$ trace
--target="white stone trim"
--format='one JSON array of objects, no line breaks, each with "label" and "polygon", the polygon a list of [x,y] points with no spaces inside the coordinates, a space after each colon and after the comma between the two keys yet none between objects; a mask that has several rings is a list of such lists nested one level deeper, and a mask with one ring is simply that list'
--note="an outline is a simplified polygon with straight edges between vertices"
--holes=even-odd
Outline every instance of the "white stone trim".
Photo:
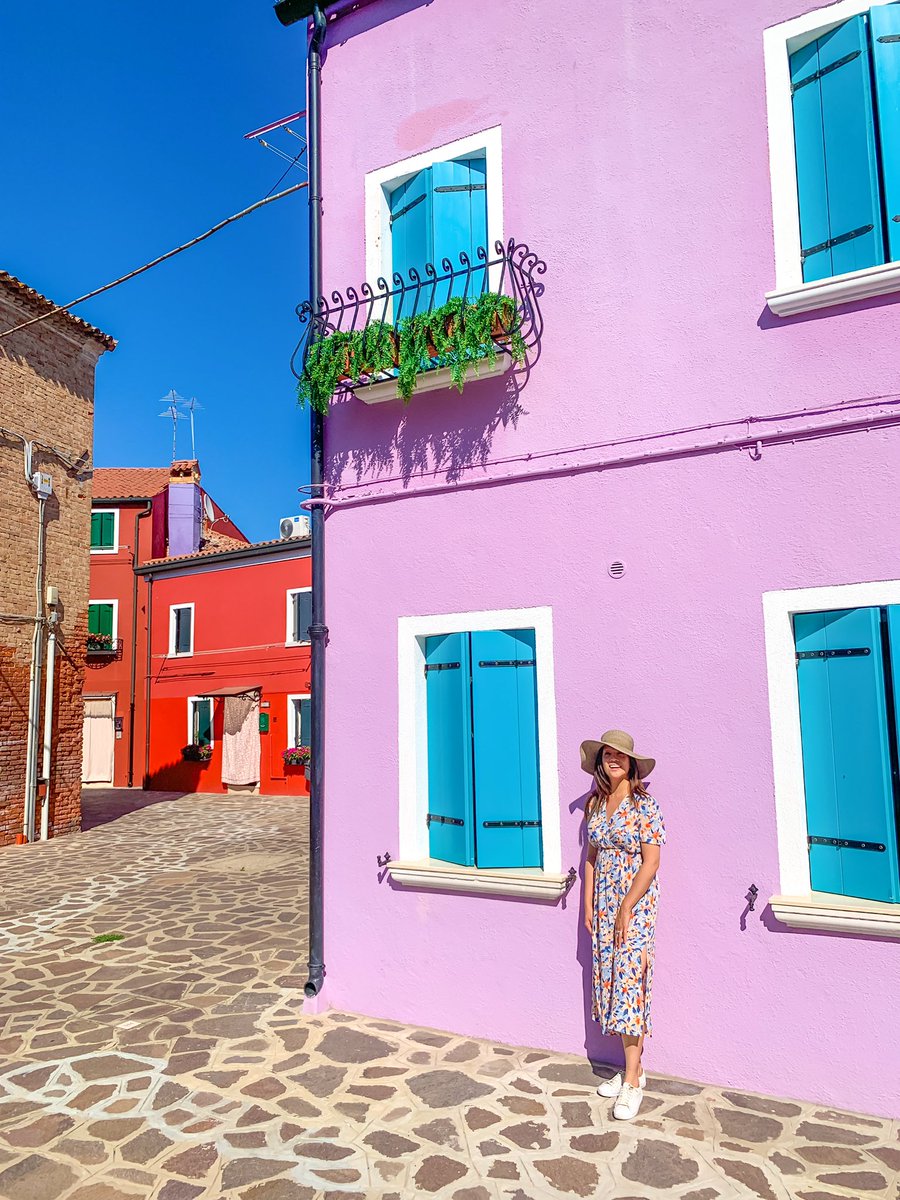
[{"label": "white stone trim", "polygon": [[423,889],[484,894],[497,894],[555,902],[563,896],[570,886],[568,876],[535,869],[488,869],[450,864],[439,860],[425,859],[418,862],[389,862],[386,870],[390,879],[402,886]]},{"label": "white stone trim", "polygon": [[[297,748],[301,743],[296,741],[294,734],[295,715],[299,720],[299,702],[303,700],[311,700],[311,693],[300,693],[288,694],[286,698],[286,712],[288,727],[287,748]],[[297,713],[295,714],[295,704],[298,709]]]},{"label": "white stone trim", "polygon": [[[856,922],[854,929],[868,928],[872,918],[865,915],[895,909],[900,922],[900,906],[811,892],[807,838],[808,834],[803,771],[799,697],[792,618],[795,613],[893,605],[900,604],[900,579],[769,592],[762,596],[767,665],[780,882],[781,894],[770,901],[775,912],[775,900],[792,919],[785,922],[796,924],[812,909],[841,910],[843,922]],[[833,920],[820,916],[815,919],[826,924],[804,924],[810,928],[837,928]]]},{"label": "white stone trim", "polygon": [[495,630],[533,629],[535,633],[543,868],[537,875],[562,875],[556,708],[553,651],[552,607],[540,607],[398,618],[399,709],[398,713],[399,779],[399,863],[416,864],[430,858],[426,820],[428,808],[426,706],[424,642],[427,637],[440,634]]},{"label": "white stone trim", "polygon": [[210,704],[210,732],[209,745],[213,747],[215,743],[214,732],[214,697],[200,695],[198,696],[189,696],[187,699],[187,715],[188,731],[186,745],[193,745],[193,706],[195,702],[206,701]]},{"label": "white stone trim", "polygon": [[114,514],[114,541],[112,548],[90,548],[90,555],[110,555],[117,554],[119,550],[120,526],[120,513],[118,508],[112,507],[108,508],[91,508],[91,516],[105,514],[110,512]]},{"label": "white stone trim", "polygon": [[[392,378],[358,386],[352,389],[355,395],[366,404],[375,404],[398,399],[396,378]],[[438,391],[456,390],[451,383],[451,373],[449,367],[433,371],[426,371],[418,375],[413,396]],[[485,360],[478,362],[477,371],[473,368],[466,378],[467,385],[480,379],[496,377],[505,374],[509,369],[512,363],[510,356],[498,350],[496,362],[492,364]]]},{"label": "white stone trim", "polygon": [[[168,656],[173,657],[188,657],[193,655],[195,643],[195,606],[194,602],[173,604],[169,606],[170,617],[169,622],[169,639]],[[190,649],[185,652],[177,652],[175,648],[175,611],[189,607],[191,611],[191,632]]]},{"label": "white stone trim", "polygon": [[309,638],[294,640],[293,635],[293,600],[294,596],[304,592],[311,592],[312,588],[310,585],[288,589],[286,592],[286,636],[285,647],[304,646],[310,646]]},{"label": "white stone trim", "polygon": [[381,276],[390,281],[392,272],[389,209],[387,194],[388,185],[397,186],[419,171],[436,163],[463,157],[476,157],[483,154],[486,161],[488,251],[498,240],[503,242],[503,192],[501,138],[501,126],[497,125],[453,142],[426,150],[411,157],[367,173],[364,180],[365,202],[366,278],[373,284]]},{"label": "white stone trim", "polygon": [[118,615],[119,603],[118,599],[92,599],[89,600],[89,607],[97,605],[110,605],[112,608],[112,632],[111,636],[114,644],[118,637]]},{"label": "white stone trim", "polygon": [[763,34],[775,259],[775,288],[766,294],[767,304],[776,315],[785,316],[900,290],[900,263],[885,264],[804,285],[802,274],[800,228],[790,80],[789,55],[846,20],[892,0],[840,0],[834,4],[819,8],[765,30]]},{"label": "white stone trim", "polygon": [[826,893],[810,892],[802,896],[772,896],[769,902],[775,916],[782,923],[790,927],[840,933],[866,934],[870,936],[900,938],[900,904],[889,903],[831,895]]}]

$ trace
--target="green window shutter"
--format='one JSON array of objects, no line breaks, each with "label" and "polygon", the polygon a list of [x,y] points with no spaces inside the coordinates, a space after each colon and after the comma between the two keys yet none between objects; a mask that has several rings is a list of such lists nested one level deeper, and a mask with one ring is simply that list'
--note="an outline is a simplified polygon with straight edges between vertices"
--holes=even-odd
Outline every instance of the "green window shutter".
[{"label": "green window shutter", "polygon": [[188,607],[180,607],[175,609],[174,653],[190,653],[192,648],[192,610]]},{"label": "green window shutter", "polygon": [[89,605],[88,618],[88,632],[92,634],[103,634],[113,636],[113,606],[109,604],[99,604],[93,603]]},{"label": "green window shutter", "polygon": [[115,545],[115,512],[92,512],[91,517],[91,549],[113,549]]},{"label": "green window shutter", "polygon": [[212,740],[212,698],[204,698],[193,702],[193,719],[192,723],[194,744],[202,746],[209,745]]}]

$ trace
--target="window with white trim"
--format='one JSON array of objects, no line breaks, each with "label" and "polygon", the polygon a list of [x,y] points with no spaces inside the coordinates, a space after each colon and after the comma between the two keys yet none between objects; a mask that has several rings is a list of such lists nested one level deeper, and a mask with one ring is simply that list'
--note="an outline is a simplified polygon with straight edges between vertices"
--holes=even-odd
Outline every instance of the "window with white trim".
[{"label": "window with white trim", "polygon": [[213,730],[213,699],[209,697],[189,697],[187,702],[188,716],[188,745],[209,746],[214,745]]},{"label": "window with white trim", "polygon": [[118,550],[119,514],[118,509],[107,510],[93,509],[91,515],[90,549],[92,554],[115,554]]},{"label": "window with white trim", "polygon": [[776,260],[776,290],[767,297],[773,310],[784,315],[900,288],[900,3],[845,0],[766,31],[765,41]]},{"label": "window with white trim", "polygon": [[[453,863],[473,874],[452,890],[480,890],[474,878],[481,872],[513,871],[519,884],[528,876],[537,889],[558,897],[561,857],[551,609],[537,608],[399,618],[399,686],[400,860],[391,867],[392,879],[407,868],[422,868],[437,877]],[[423,886],[441,886],[433,880]]]},{"label": "window with white trim", "polygon": [[[461,251],[476,264],[478,246],[488,250],[503,237],[502,216],[501,128],[497,126],[369,173],[366,177],[366,254],[368,278],[391,278],[396,270],[408,280],[411,267],[424,278],[424,264],[435,263],[440,274],[442,261],[446,256],[459,271]],[[433,308],[448,298],[449,294],[434,297]],[[469,293],[478,282],[469,284]]]},{"label": "window with white trim", "polygon": [[117,634],[118,600],[98,600],[88,602],[88,623],[87,650],[94,653],[110,651],[116,649]]},{"label": "window with white trim", "polygon": [[308,587],[287,591],[286,614],[287,619],[286,630],[286,645],[309,644],[308,629],[312,621],[312,590]]},{"label": "window with white trim", "polygon": [[307,694],[288,695],[288,748],[310,747],[311,738],[311,696]]},{"label": "window with white trim", "polygon": [[781,895],[770,898],[777,918],[802,927],[851,931],[862,929],[891,937],[900,934],[900,851],[898,844],[898,720],[900,716],[900,580],[766,593],[763,598],[769,689]]},{"label": "window with white trim", "polygon": [[170,606],[170,626],[169,655],[174,656],[187,656],[193,654],[194,640],[194,603]]}]

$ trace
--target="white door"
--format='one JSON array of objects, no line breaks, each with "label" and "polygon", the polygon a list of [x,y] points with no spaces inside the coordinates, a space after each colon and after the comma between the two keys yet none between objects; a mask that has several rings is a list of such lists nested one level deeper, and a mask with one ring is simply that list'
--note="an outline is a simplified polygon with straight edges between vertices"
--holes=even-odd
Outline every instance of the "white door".
[{"label": "white door", "polygon": [[114,720],[115,716],[115,701],[113,697],[85,698],[83,746],[83,783],[113,783],[115,736]]}]

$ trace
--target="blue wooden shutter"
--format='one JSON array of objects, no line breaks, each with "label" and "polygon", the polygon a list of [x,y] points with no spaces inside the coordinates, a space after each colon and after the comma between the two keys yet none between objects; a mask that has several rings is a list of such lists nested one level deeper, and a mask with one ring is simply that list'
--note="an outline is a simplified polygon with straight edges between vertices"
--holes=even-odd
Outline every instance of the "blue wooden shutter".
[{"label": "blue wooden shutter", "polygon": [[849,20],[790,56],[800,221],[804,281],[812,281],[884,262],[883,232],[866,14]]},{"label": "blue wooden shutter", "polygon": [[[442,262],[445,257],[450,261],[455,272],[461,272],[460,253],[464,252],[474,266],[477,262],[477,248],[486,246],[487,233],[486,165],[484,158],[453,160],[434,164],[432,168],[434,243],[435,261],[439,274],[443,274]],[[452,295],[461,296],[468,283],[464,272],[440,288],[436,303],[443,303]],[[484,289],[484,272],[476,272],[469,278],[466,295],[475,299]]]},{"label": "blue wooden shutter", "polygon": [[478,867],[541,867],[542,861],[541,815],[538,760],[535,638],[533,630],[476,632],[472,634],[472,672],[476,845],[476,859]]},{"label": "blue wooden shutter", "polygon": [[468,634],[450,634],[427,638],[425,648],[427,731],[429,849],[430,857],[464,865],[474,865],[471,710],[470,695],[470,654]]},{"label": "blue wooden shutter", "polygon": [[[391,193],[389,205],[391,226],[392,270],[403,277],[404,282],[409,283],[409,270],[414,267],[424,279],[424,265],[433,260],[431,168],[419,172]],[[414,292],[401,303],[400,297],[396,302],[399,309],[394,315],[395,320],[413,313]],[[420,301],[418,308],[420,312],[426,305]]]},{"label": "blue wooden shutter", "polygon": [[[795,615],[793,624],[796,643],[804,778],[812,889],[881,901],[900,901],[890,735],[881,638],[881,610],[874,608]],[[861,843],[882,849],[832,843]]]},{"label": "blue wooden shutter", "polygon": [[297,745],[309,746],[311,741],[311,698],[304,698],[299,701],[299,717],[298,726],[300,739]]},{"label": "blue wooden shutter", "polygon": [[883,188],[889,261],[900,261],[900,5],[892,3],[872,8],[869,13],[870,31],[880,143]]}]

